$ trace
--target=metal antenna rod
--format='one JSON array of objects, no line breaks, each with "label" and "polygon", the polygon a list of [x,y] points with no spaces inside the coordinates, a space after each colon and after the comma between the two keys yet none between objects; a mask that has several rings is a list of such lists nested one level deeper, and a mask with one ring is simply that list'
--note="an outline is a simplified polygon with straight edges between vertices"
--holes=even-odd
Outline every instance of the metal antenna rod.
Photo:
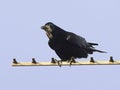
[{"label": "metal antenna rod", "polygon": [[[105,61],[101,60],[100,62],[100,60],[98,61],[93,59],[93,57],[90,58],[90,61],[76,61],[76,62],[71,64],[71,66],[77,66],[90,65],[120,65],[120,61],[118,61],[114,60],[112,56],[111,56],[109,60]],[[32,58],[32,62],[18,62],[14,57],[13,61],[12,66],[59,66],[56,59],[52,58],[53,59],[49,62],[38,62],[34,59],[36,58]],[[70,63],[66,61],[63,61],[61,64],[61,66],[70,66]]]}]

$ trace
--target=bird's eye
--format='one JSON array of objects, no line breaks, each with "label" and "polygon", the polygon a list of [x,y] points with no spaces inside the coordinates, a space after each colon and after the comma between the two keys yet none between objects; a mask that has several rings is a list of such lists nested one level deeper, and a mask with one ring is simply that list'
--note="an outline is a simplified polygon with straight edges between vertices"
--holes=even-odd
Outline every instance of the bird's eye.
[{"label": "bird's eye", "polygon": [[54,26],[53,25],[49,25],[51,29],[54,29]]},{"label": "bird's eye", "polygon": [[50,22],[49,22],[45,24],[47,26],[53,30],[54,28],[54,24]]}]

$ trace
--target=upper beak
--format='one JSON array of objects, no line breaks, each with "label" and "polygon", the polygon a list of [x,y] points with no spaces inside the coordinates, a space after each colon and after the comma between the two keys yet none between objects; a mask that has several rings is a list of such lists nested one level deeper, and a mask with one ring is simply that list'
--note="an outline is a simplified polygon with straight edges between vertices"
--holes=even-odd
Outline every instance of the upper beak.
[{"label": "upper beak", "polygon": [[45,26],[41,26],[41,29],[45,29]]}]

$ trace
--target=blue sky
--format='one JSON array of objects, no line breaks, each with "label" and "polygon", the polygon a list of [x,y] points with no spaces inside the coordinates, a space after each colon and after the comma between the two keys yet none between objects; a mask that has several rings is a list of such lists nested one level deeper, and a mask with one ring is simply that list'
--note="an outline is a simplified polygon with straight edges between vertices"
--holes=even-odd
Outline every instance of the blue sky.
[{"label": "blue sky", "polygon": [[120,59],[119,55],[120,47],[119,49],[120,44],[119,40],[120,26],[120,0],[58,0],[1,0],[0,3],[0,61],[1,59],[0,68],[0,73],[1,71],[0,78],[0,90],[114,90],[120,90],[119,84],[120,82],[120,66],[92,66],[60,67],[62,68],[56,67],[11,67],[12,59],[15,58],[19,61],[31,61],[31,58],[35,57],[37,61],[50,61],[51,57],[59,59],[57,55],[49,47],[47,43],[48,39],[46,36],[44,31],[40,29],[41,26],[50,21],[61,27],[66,30],[73,32],[86,38],[87,41],[100,43],[98,44],[100,45],[95,48],[99,49],[104,50],[108,52],[107,54],[93,53],[95,54],[91,55],[86,59],[79,59],[82,60],[89,60],[89,57],[93,57],[97,60],[109,60],[109,56],[114,56],[115,61]]}]

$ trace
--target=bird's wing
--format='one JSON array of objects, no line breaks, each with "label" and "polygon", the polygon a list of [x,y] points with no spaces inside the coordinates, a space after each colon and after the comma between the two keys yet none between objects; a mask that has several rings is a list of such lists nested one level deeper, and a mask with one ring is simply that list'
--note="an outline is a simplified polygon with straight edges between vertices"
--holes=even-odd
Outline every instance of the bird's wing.
[{"label": "bird's wing", "polygon": [[91,53],[92,55],[93,51],[104,53],[107,53],[104,51],[98,50],[93,47],[92,45],[99,45],[96,43],[90,43],[85,40],[86,39],[73,33],[71,33],[69,32],[66,39],[68,43],[72,45],[73,46],[78,47],[85,51],[86,53],[87,51],[90,55]]},{"label": "bird's wing", "polygon": [[68,32],[67,37],[66,39],[68,43],[73,45],[77,47],[81,47],[84,48],[88,47],[88,43],[86,42],[85,38],[82,37],[70,32]]}]

